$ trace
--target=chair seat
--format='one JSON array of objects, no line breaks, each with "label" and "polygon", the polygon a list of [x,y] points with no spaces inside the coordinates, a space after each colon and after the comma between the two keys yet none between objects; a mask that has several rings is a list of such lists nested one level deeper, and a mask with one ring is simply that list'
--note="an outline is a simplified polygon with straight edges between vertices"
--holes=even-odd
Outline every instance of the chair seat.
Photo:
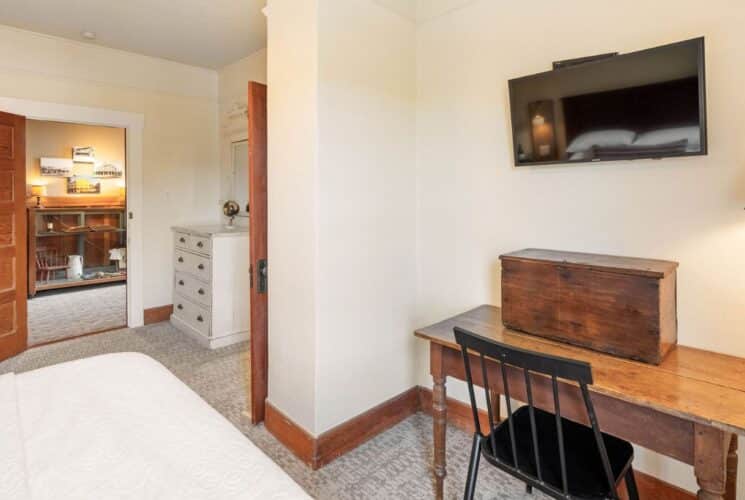
[{"label": "chair seat", "polygon": [[[607,498],[610,492],[592,428],[562,418],[562,424],[568,483],[570,496],[580,498]],[[535,408],[535,416],[542,478],[544,482],[561,491],[563,487],[562,482],[560,459],[555,414]],[[537,476],[529,412],[529,407],[524,406],[514,412],[511,417],[515,432],[518,465],[517,469],[531,476]],[[507,419],[495,427],[493,431],[496,453],[492,450],[491,435],[482,440],[482,454],[487,461],[499,467],[505,465],[515,468]],[[616,484],[624,476],[633,459],[633,448],[629,442],[603,433],[604,440]]]}]

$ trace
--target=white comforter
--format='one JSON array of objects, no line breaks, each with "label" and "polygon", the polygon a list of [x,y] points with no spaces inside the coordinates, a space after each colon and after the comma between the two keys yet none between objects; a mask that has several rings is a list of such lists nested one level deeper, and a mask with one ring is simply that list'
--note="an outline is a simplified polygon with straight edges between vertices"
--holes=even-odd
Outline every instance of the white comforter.
[{"label": "white comforter", "polygon": [[21,374],[0,375],[0,498],[10,500],[200,499],[219,500],[276,500],[309,498],[296,483],[224,418],[159,363],[141,354],[124,353],[99,356],[56,365]]}]

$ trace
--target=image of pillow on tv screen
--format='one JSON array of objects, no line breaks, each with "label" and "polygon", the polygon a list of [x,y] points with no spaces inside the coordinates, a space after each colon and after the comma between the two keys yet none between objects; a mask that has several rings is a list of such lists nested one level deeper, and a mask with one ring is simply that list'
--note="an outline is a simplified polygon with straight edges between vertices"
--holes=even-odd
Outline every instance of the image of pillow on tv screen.
[{"label": "image of pillow on tv screen", "polygon": [[592,158],[591,154],[594,147],[611,147],[628,146],[632,144],[637,135],[635,131],[620,129],[609,129],[607,130],[597,130],[583,133],[574,138],[566,150],[569,155],[569,160],[583,160]]},{"label": "image of pillow on tv screen", "polygon": [[686,144],[685,148],[683,152],[701,152],[701,139],[700,126],[689,126],[675,127],[655,130],[641,134],[633,141],[633,146],[661,146],[685,140]]}]

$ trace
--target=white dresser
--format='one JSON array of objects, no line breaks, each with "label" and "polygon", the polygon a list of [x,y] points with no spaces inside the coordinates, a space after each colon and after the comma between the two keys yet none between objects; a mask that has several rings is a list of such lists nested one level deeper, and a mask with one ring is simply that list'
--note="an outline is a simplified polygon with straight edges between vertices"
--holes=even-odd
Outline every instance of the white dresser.
[{"label": "white dresser", "polygon": [[247,227],[227,229],[223,226],[174,227],[175,264],[172,324],[193,337],[205,346],[213,349],[246,340],[249,336],[250,285],[249,280],[249,236]]}]

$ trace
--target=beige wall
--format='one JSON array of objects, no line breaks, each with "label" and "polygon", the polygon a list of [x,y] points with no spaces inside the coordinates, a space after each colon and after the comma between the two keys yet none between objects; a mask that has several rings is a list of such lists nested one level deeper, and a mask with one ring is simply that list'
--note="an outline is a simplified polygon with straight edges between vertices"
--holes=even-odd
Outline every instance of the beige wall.
[{"label": "beige wall", "polygon": [[318,132],[318,45],[317,0],[268,0],[267,12],[268,51],[267,58],[268,110],[268,203],[269,309],[268,327],[270,332],[268,400],[309,432],[314,433],[316,428],[316,358],[318,270],[317,266]]},{"label": "beige wall", "polygon": [[[65,196],[73,199],[81,195],[67,195],[67,177],[40,176],[40,157],[48,157],[72,159],[72,146],[94,146],[96,153],[96,159],[102,162],[115,164],[122,167],[124,175],[120,178],[110,179],[106,178],[98,179],[101,185],[101,197],[120,197],[120,187],[124,186],[126,173],[125,158],[125,130],[118,128],[34,120],[27,120],[26,129],[26,185],[39,184],[46,185],[46,196]],[[73,170],[75,175],[93,176],[93,164],[76,163]]]},{"label": "beige wall", "polygon": [[144,114],[143,161],[144,203],[144,307],[152,307],[171,303],[172,241],[169,227],[175,225],[218,221],[219,173],[217,75],[214,71],[8,28],[0,26],[0,96],[127,111]]},{"label": "beige wall", "polygon": [[[482,0],[420,25],[417,36],[417,54],[418,284],[418,322],[422,325],[481,303],[500,303],[499,254],[520,248],[540,247],[679,260],[678,305],[680,343],[745,357],[745,336],[741,332],[745,309],[745,140],[744,99],[745,71],[738,63],[745,49],[745,37],[741,33],[745,12],[741,2],[714,0],[703,9],[700,2],[685,0],[650,2],[630,0],[620,8],[604,2],[577,0],[560,1],[534,0],[529,5]],[[627,52],[703,35],[706,39],[709,156],[704,157],[567,166],[514,168],[512,160],[507,79],[549,69],[552,61],[612,51]],[[696,489],[691,467],[642,451],[634,463],[641,469],[692,490]],[[430,385],[424,344],[419,357],[419,383]],[[461,387],[449,383],[451,394],[466,396]]]},{"label": "beige wall", "polygon": [[415,98],[415,24],[368,0],[323,0],[319,2],[319,96],[318,297],[319,325],[317,345],[317,432],[323,432],[412,387],[415,381],[412,363],[414,356],[413,324],[416,273],[415,218],[416,184],[414,154]]},{"label": "beige wall", "polygon": [[414,343],[410,333],[415,302],[415,271],[414,68],[414,24],[368,0],[270,0],[268,9],[269,157],[269,331],[269,401],[315,436],[414,385]]}]

